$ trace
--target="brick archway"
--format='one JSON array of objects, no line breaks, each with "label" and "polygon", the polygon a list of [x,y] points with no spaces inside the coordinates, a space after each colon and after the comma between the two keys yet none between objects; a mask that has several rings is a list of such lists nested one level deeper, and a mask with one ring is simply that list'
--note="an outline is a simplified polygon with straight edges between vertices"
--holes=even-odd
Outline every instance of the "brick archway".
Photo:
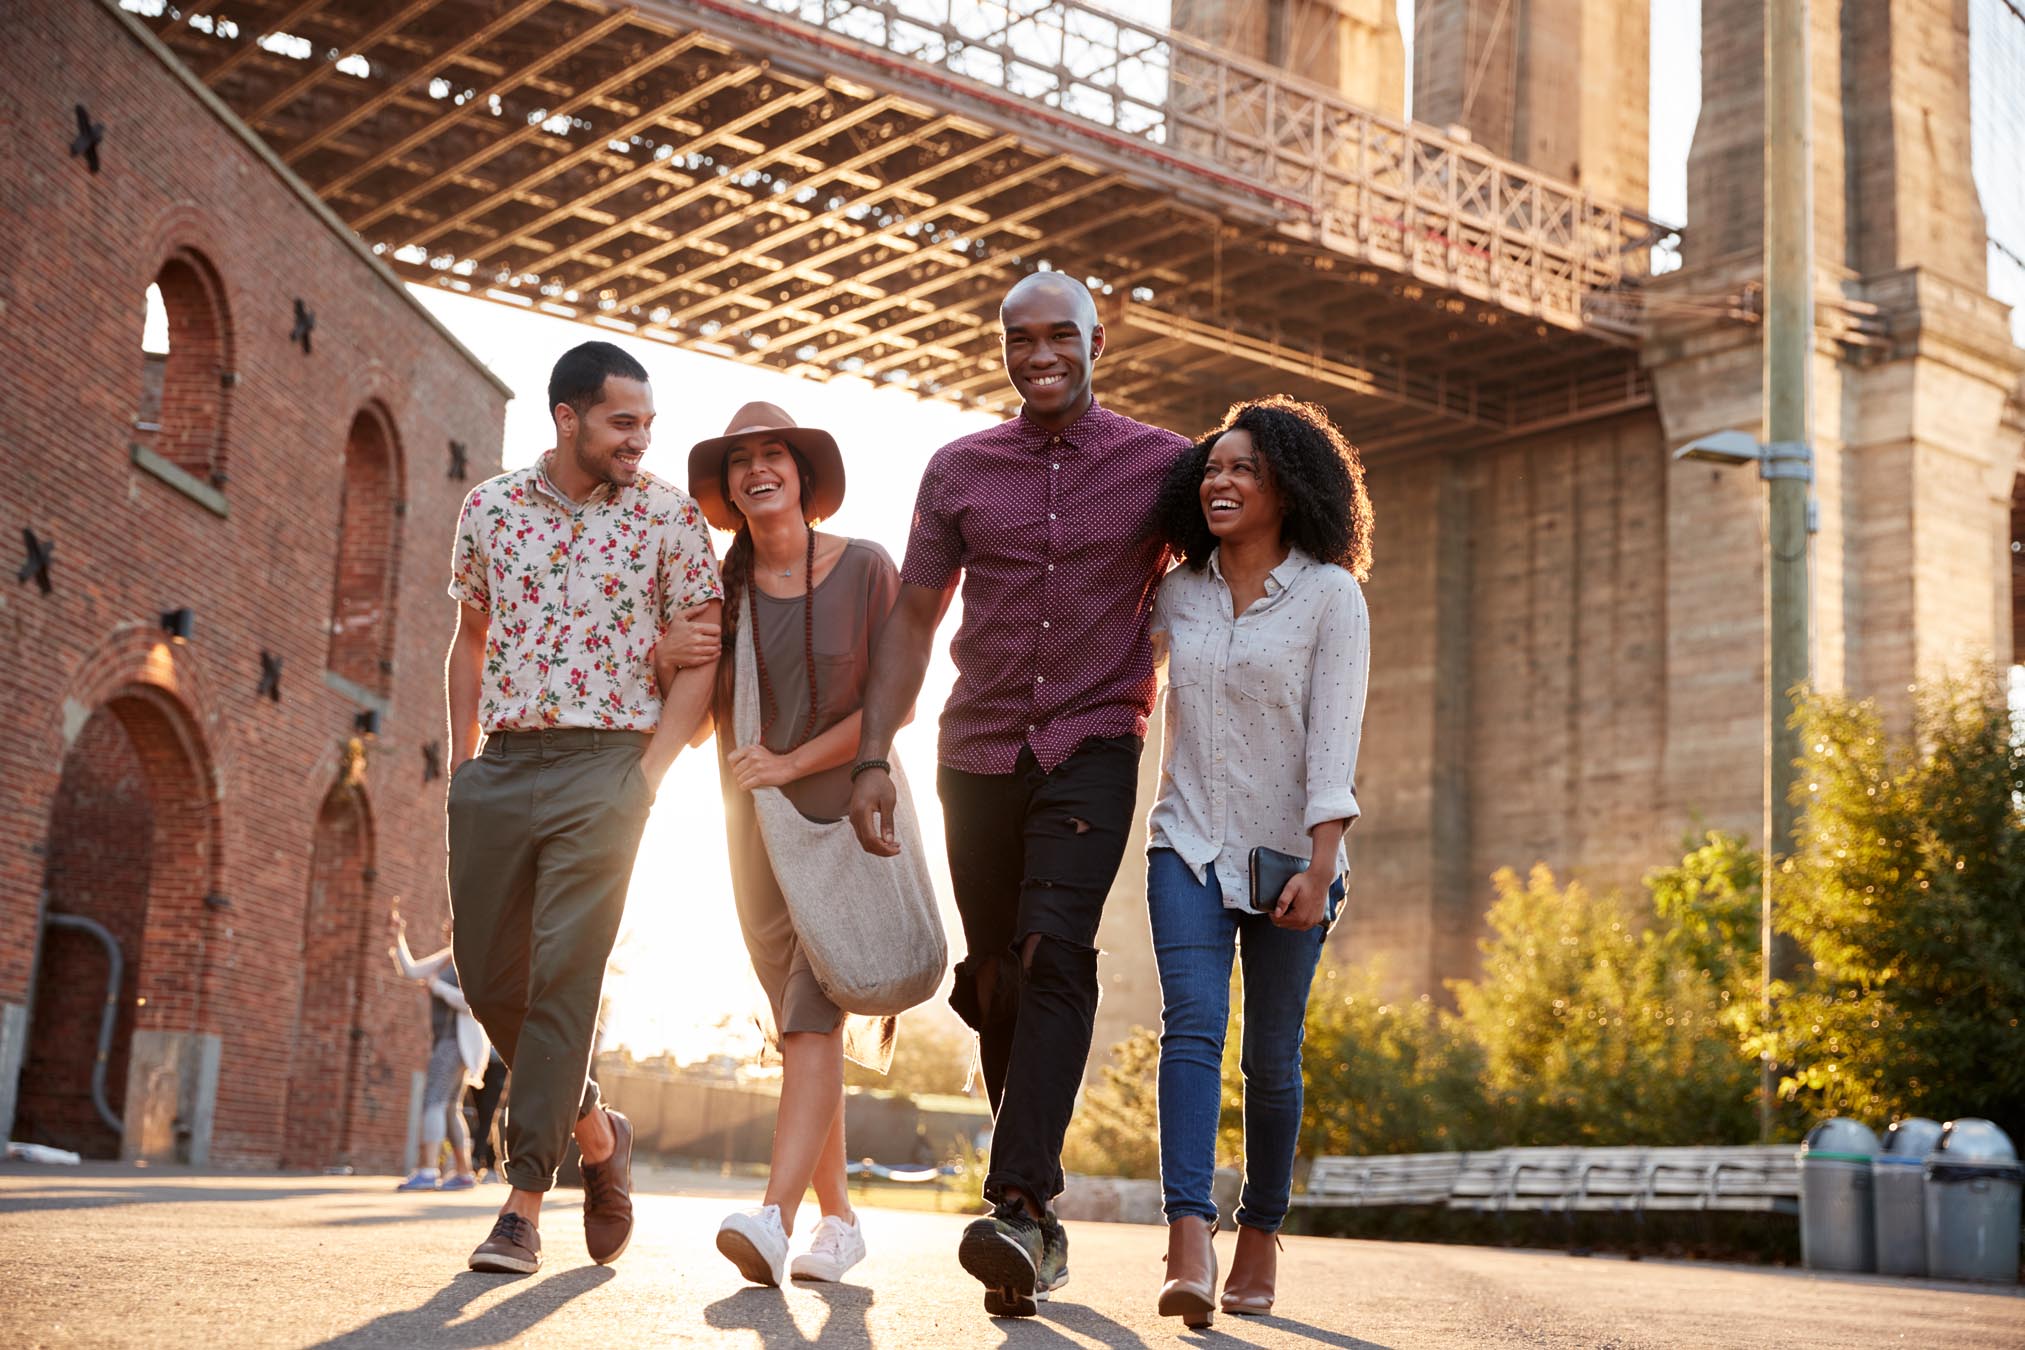
[{"label": "brick archway", "polygon": [[368,804],[361,790],[342,782],[326,796],[316,819],[303,924],[300,968],[303,974],[289,1061],[289,1084],[281,1166],[318,1169],[352,1161],[351,1112],[364,1038],[360,1015],[365,986],[364,964],[374,938],[374,829]]},{"label": "brick archway", "polygon": [[328,666],[333,673],[374,694],[384,694],[390,685],[398,573],[401,454],[392,420],[378,404],[368,404],[353,417],[344,451]]},{"label": "brick archway", "polygon": [[[193,1032],[204,1029],[206,901],[213,869],[215,825],[208,759],[187,710],[164,689],[134,683],[117,689],[91,712],[66,752],[50,810],[43,882],[43,912],[82,916],[106,927],[118,942],[125,967],[104,1092],[115,1115],[125,1109],[129,1051],[135,1031]],[[124,1137],[99,1118],[90,1090],[107,978],[107,958],[99,942],[74,930],[46,929],[39,944],[29,1034],[16,1113],[15,1135],[101,1157],[119,1157]]]}]

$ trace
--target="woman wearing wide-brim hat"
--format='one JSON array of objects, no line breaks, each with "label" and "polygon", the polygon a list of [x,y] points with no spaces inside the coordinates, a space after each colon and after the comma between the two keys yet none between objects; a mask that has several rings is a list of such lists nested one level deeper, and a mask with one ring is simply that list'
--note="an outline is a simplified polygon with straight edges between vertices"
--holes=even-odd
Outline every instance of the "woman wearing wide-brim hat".
[{"label": "woman wearing wide-brim hat", "polygon": [[[848,1194],[844,1153],[843,1060],[847,1056],[882,1071],[891,1063],[894,1018],[845,1014],[825,993],[811,968],[755,811],[754,789],[777,788],[805,818],[827,821],[846,816],[866,676],[878,632],[900,593],[897,569],[879,544],[817,532],[814,523],[833,514],[843,501],[846,474],[835,439],[828,432],[801,426],[776,405],[751,402],[738,410],[721,436],[701,441],[689,453],[688,487],[712,526],[736,533],[721,566],[725,592],[719,683],[714,705],[732,879],[742,932],[772,1014],[770,1038],[782,1057],[783,1079],[767,1192],[760,1207],[725,1218],[717,1246],[756,1284],[782,1285],[795,1211],[812,1184],[822,1212],[810,1249],[794,1258],[794,1276],[833,1281],[864,1257],[865,1247]],[[751,618],[759,733],[751,744],[735,744],[738,629]]]}]

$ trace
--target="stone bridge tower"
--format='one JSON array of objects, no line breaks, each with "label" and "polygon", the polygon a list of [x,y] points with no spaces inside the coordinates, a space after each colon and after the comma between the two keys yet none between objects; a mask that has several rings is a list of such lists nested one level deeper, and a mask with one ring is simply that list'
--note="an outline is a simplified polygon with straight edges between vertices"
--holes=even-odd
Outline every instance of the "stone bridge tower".
[{"label": "stone bridge tower", "polygon": [[[1397,988],[1431,992],[1473,970],[1492,871],[1541,861],[1599,887],[1631,888],[1693,828],[1761,834],[1765,694],[1764,486],[1751,471],[1672,461],[1670,448],[1724,426],[1758,431],[1761,417],[1762,0],[1704,0],[1703,106],[1691,160],[1687,265],[1651,288],[1641,347],[1658,405],[1520,439],[1471,436],[1369,464],[1379,537],[1369,597],[1378,641],[1359,777],[1368,816],[1353,833],[1352,904],[1336,941],[1351,958],[1382,957]],[[1969,172],[1967,0],[1813,0],[1818,339],[1813,379],[1819,529],[1812,539],[1814,666],[1818,683],[1878,697],[1902,722],[1913,679],[1976,659],[2012,658],[2011,508],[2019,464],[2018,352],[1987,289],[1982,215]],[[1617,202],[1643,207],[1647,194],[1648,10],[1644,0],[1421,0],[1415,56],[1415,115]],[[1175,6],[1177,25],[1269,60],[1301,57],[1282,39],[1310,9],[1327,9],[1370,42],[1385,38],[1387,18],[1343,4],[1197,0]],[[1391,108],[1369,82],[1344,93]]]}]

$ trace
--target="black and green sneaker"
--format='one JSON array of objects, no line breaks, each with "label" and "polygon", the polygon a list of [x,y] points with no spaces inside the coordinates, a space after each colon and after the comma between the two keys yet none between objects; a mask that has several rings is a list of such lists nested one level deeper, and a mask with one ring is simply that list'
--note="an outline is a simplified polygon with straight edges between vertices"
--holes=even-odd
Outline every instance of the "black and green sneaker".
[{"label": "black and green sneaker", "polygon": [[1037,1312],[1035,1293],[1046,1247],[1041,1224],[1016,1202],[1001,1202],[991,1214],[966,1226],[957,1252],[961,1266],[985,1286],[985,1311],[993,1317],[1035,1316]]},{"label": "black and green sneaker", "polygon": [[1045,1302],[1053,1292],[1067,1284],[1069,1276],[1067,1259],[1068,1243],[1066,1233],[1059,1219],[1052,1213],[1047,1213],[1040,1220],[1043,1239],[1043,1254],[1037,1270],[1035,1299]]}]

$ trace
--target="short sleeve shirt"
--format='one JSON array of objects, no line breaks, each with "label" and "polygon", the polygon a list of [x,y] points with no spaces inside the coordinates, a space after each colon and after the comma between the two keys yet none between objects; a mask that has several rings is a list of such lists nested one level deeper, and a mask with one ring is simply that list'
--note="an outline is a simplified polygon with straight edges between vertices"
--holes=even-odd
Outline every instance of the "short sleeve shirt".
[{"label": "short sleeve shirt", "polygon": [[963,619],[951,650],[960,675],[942,714],[939,759],[946,767],[975,774],[1009,774],[1028,745],[1043,771],[1052,771],[1087,738],[1145,734],[1156,687],[1146,625],[1154,592],[1169,555],[1157,522],[1158,495],[1167,472],[1189,444],[1185,438],[1093,405],[1061,431],[1050,431],[1022,415],[952,442],[936,453],[923,475],[900,579],[905,583],[942,590],[962,575]]},{"label": "short sleeve shirt", "polygon": [[662,704],[652,668],[653,644],[676,614],[722,597],[716,562],[701,512],[689,494],[645,471],[624,490],[603,484],[584,503],[573,503],[552,485],[544,460],[477,485],[464,501],[454,548],[449,595],[489,616],[479,714],[485,731],[574,727],[652,732],[658,724]]}]

